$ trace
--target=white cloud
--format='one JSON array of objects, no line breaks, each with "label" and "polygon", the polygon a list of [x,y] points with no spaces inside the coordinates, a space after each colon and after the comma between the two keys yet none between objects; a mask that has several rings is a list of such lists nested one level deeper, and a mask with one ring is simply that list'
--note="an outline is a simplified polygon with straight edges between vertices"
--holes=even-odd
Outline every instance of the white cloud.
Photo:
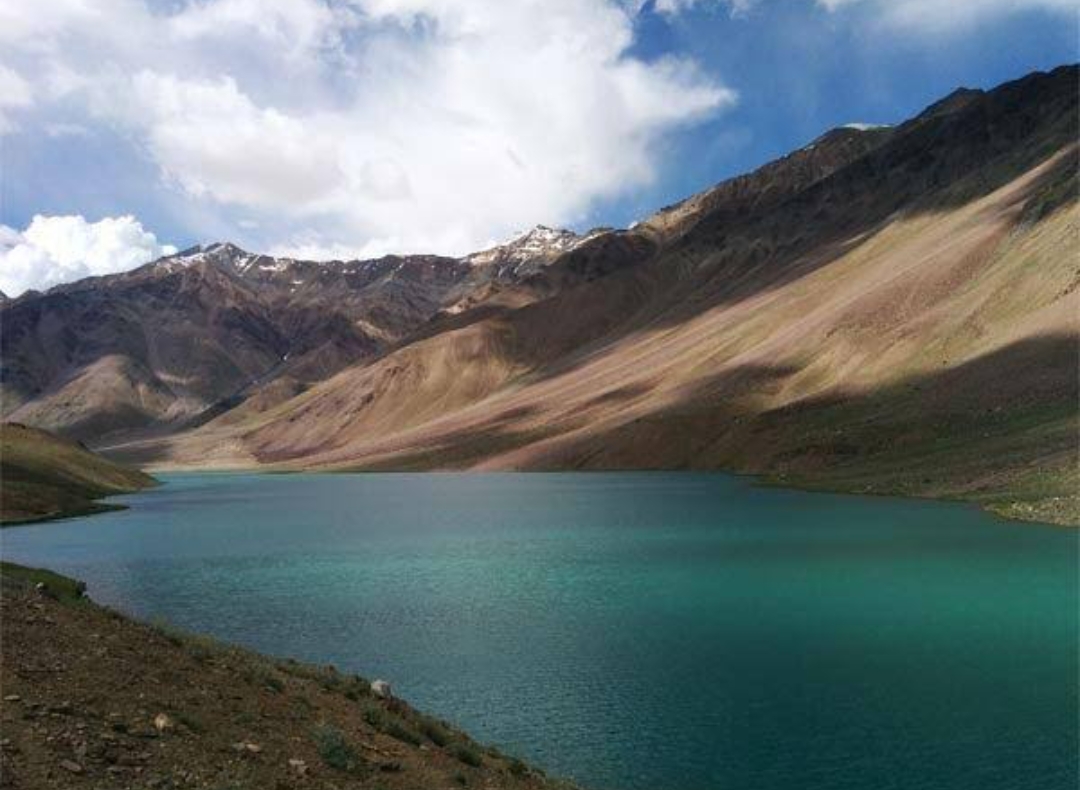
[{"label": "white cloud", "polygon": [[[909,29],[913,31],[945,34],[962,30],[974,24],[1013,13],[1027,11],[1074,12],[1080,11],[1080,0],[805,0],[831,12],[852,8],[865,8],[870,15],[864,20],[873,26]],[[768,2],[781,3],[789,0],[655,0],[653,7],[658,13],[674,15],[697,6],[728,6],[733,15],[741,15]],[[644,6],[644,0],[638,0],[638,6]]]},{"label": "white cloud", "polygon": [[0,64],[0,135],[13,130],[16,126],[9,116],[11,110],[29,107],[33,102],[30,84],[16,72]]},{"label": "white cloud", "polygon": [[175,247],[159,244],[154,234],[143,229],[142,225],[132,216],[106,218],[94,223],[87,222],[82,216],[34,216],[29,226],[22,232],[0,224],[0,290],[9,296],[16,296],[29,289],[43,290],[58,284],[87,277],[125,271],[162,256],[176,253]]},{"label": "white cloud", "polygon": [[[41,139],[83,133],[95,142],[127,140],[133,162],[148,158],[156,167],[176,209],[199,235],[230,227],[249,244],[266,249],[378,253],[397,251],[467,252],[524,226],[580,223],[598,203],[647,185],[662,167],[662,143],[673,130],[711,116],[734,103],[735,94],[688,59],[642,60],[632,55],[637,0],[113,0],[0,1],[0,132],[37,125]],[[904,24],[937,30],[1023,9],[1071,10],[1080,0],[801,0],[855,24]],[[707,2],[735,13],[772,0],[657,0],[652,7],[670,16]]]},{"label": "white cloud", "polygon": [[735,94],[685,60],[642,61],[630,55],[636,10],[624,0],[345,0],[190,0],[177,8],[135,0],[63,0],[55,19],[42,3],[1,10],[23,34],[0,37],[26,79],[38,82],[40,111],[47,124],[50,102],[65,107],[64,120],[73,120],[72,106],[82,106],[88,124],[113,127],[156,163],[166,183],[188,198],[256,223],[261,246],[402,251],[464,252],[525,225],[570,223],[583,218],[596,203],[650,182],[660,168],[660,141],[672,130],[732,105]]},{"label": "white cloud", "polygon": [[374,258],[386,253],[381,247],[367,246],[355,246],[343,244],[329,244],[314,234],[300,234],[286,243],[273,246],[266,252],[276,257],[321,261],[340,260],[346,261],[350,260]]},{"label": "white cloud", "polygon": [[87,137],[93,133],[85,126],[79,124],[64,122],[50,122],[45,125],[45,133],[51,138]]},{"label": "white cloud", "polygon": [[[314,116],[290,115],[271,107],[261,108],[239,89],[232,77],[201,81],[143,71],[130,80],[130,106],[122,118],[142,135],[164,174],[195,196],[209,196],[226,203],[303,215],[325,209],[324,201],[341,180],[335,139]],[[116,108],[114,104],[104,111],[111,114]]]},{"label": "white cloud", "polygon": [[168,20],[172,31],[182,38],[201,38],[218,39],[227,44],[239,38],[257,36],[263,44],[271,43],[288,53],[297,54],[314,47],[332,43],[335,39],[339,21],[347,10],[336,13],[329,4],[304,0],[199,0]]},{"label": "white cloud", "polygon": [[836,11],[851,7],[866,7],[874,12],[876,22],[908,29],[941,33],[948,33],[963,29],[982,21],[1024,11],[1076,12],[1080,9],[1080,0],[816,0],[819,5],[831,11]]},{"label": "white cloud", "polygon": [[[74,24],[91,23],[100,14],[88,0],[50,0],[47,8],[42,4],[17,0],[6,0],[0,4],[0,41],[19,42],[22,47],[45,48],[49,42],[49,36]],[[106,1],[115,8],[118,3]]]},{"label": "white cloud", "polygon": [[737,16],[748,11],[761,0],[655,0],[653,8],[658,13],[670,15],[676,15],[696,6],[712,4],[729,6],[732,14]]}]

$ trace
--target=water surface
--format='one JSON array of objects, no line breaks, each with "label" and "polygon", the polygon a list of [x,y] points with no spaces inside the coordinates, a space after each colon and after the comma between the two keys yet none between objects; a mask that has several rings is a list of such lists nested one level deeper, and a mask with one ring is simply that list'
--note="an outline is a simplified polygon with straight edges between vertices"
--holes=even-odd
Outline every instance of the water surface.
[{"label": "water surface", "polygon": [[141,617],[157,617],[263,651],[389,679],[413,704],[462,725],[476,736],[596,790],[931,788],[1062,790],[1078,786],[1078,532],[1004,522],[967,506],[767,489],[722,474],[629,474],[351,475],[167,475],[161,489],[127,498],[129,510],[51,524],[6,529],[0,534],[5,558],[59,570],[87,580],[94,598]]}]

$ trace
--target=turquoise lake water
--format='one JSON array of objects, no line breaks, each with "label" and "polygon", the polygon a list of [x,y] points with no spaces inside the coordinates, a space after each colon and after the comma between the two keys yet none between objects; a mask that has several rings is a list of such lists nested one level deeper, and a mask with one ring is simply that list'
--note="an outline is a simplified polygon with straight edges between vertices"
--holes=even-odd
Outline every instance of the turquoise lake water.
[{"label": "turquoise lake water", "polygon": [[759,790],[874,789],[1069,790],[1078,784],[1078,531],[1004,522],[964,505],[815,494],[757,487],[742,479],[709,474],[166,475],[163,488],[123,499],[132,509],[83,519],[2,530],[3,557],[84,578],[96,599],[142,617],[156,618],[258,649],[387,679],[411,703],[463,726],[475,736],[595,790]]}]

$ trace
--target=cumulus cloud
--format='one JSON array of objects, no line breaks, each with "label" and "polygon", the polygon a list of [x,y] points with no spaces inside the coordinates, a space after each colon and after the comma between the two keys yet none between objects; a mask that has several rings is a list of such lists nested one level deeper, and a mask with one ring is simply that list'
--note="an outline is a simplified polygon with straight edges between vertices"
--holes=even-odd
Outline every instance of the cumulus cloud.
[{"label": "cumulus cloud", "polygon": [[162,256],[176,253],[176,247],[159,244],[154,234],[145,230],[139,222],[130,215],[104,219],[91,223],[81,216],[45,216],[37,215],[23,232],[0,224],[0,290],[9,296],[16,296],[29,289],[43,290],[61,283],[92,276],[125,271]]},{"label": "cumulus cloud", "polygon": [[57,14],[27,3],[8,22],[24,34],[0,37],[28,79],[38,74],[44,113],[50,100],[69,109],[79,102],[91,121],[117,129],[155,162],[164,182],[181,195],[255,222],[262,247],[339,250],[465,252],[522,226],[581,221],[595,203],[648,183],[658,173],[662,138],[674,129],[700,120],[734,103],[735,93],[685,59],[642,60],[633,56],[635,6],[622,0],[342,0],[192,0],[167,6],[147,0],[104,0],[93,4],[92,24],[79,0],[62,0]]},{"label": "cumulus cloud", "polygon": [[[197,235],[232,226],[253,247],[313,253],[467,252],[533,223],[581,223],[598,203],[646,186],[662,168],[663,141],[675,130],[711,117],[737,101],[734,92],[686,58],[643,59],[635,55],[635,19],[646,5],[669,17],[708,3],[738,14],[771,0],[439,0],[52,0],[47,3],[0,1],[0,134],[38,128],[44,141],[84,134],[88,140],[126,142],[133,163],[152,162],[168,198]],[[852,24],[907,24],[940,29],[1016,10],[1075,10],[1077,0],[801,0]]]},{"label": "cumulus cloud", "polygon": [[349,7],[345,6],[336,11],[331,5],[307,0],[213,0],[190,3],[185,10],[169,19],[169,27],[181,38],[197,39],[202,38],[218,39],[228,43],[244,37],[255,36],[278,47],[280,52],[296,55],[312,48],[335,43],[342,23],[348,20]]}]

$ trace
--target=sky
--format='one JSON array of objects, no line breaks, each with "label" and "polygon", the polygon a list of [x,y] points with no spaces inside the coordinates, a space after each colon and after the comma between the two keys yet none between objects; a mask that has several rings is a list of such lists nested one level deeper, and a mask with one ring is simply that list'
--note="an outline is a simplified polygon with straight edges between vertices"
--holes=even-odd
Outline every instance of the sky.
[{"label": "sky", "polygon": [[9,296],[89,276],[120,271],[197,243],[230,240],[249,250],[317,259],[371,257],[392,252],[467,253],[539,224],[585,230],[598,225],[624,227],[657,209],[791,151],[838,124],[900,122],[960,86],[983,88],[1077,60],[1080,0],[500,0],[0,0],[0,289]]}]

